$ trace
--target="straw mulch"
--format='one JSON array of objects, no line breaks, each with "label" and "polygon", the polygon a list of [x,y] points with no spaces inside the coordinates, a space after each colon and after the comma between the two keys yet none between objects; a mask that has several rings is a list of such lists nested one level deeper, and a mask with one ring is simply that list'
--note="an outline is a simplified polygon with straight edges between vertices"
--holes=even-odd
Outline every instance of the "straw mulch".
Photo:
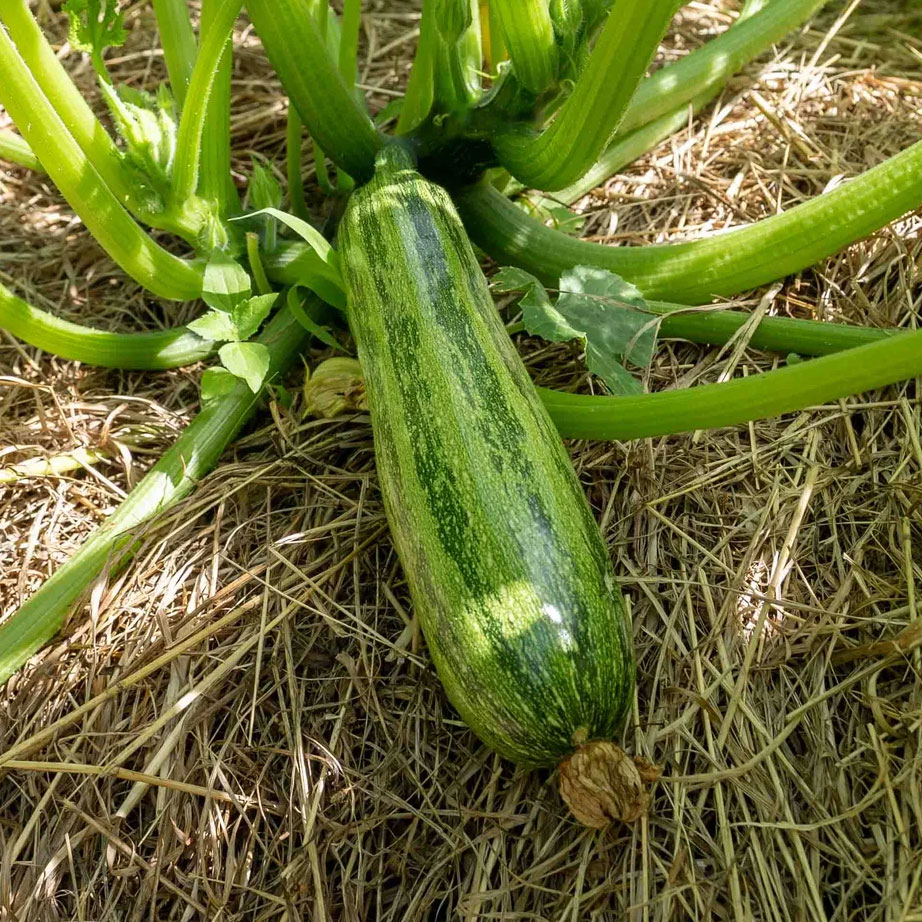
[{"label": "straw mulch", "polygon": [[[270,405],[192,498],[143,533],[132,565],[99,581],[62,636],[0,695],[0,920],[307,920],[337,922],[708,920],[922,920],[922,526],[922,401],[917,382],[737,429],[622,444],[572,444],[572,454],[632,606],[640,682],[624,745],[663,766],[648,817],[632,826],[585,832],[565,814],[552,773],[519,771],[483,748],[446,704],[417,628],[383,517],[366,417],[321,422],[304,417],[295,373],[292,408]],[[819,193],[917,140],[922,128],[922,18],[915,0],[835,1],[816,22],[747,70],[700,119],[581,204],[587,235],[631,244],[674,239],[756,219]],[[200,368],[146,375],[103,372],[54,359],[0,334],[0,464],[92,447],[105,457],[71,474],[0,486],[0,611],[15,608],[97,525],[195,412]],[[43,178],[11,169],[0,176],[0,279],[61,314],[124,329],[188,320],[197,307],[156,303],[120,277]],[[916,215],[745,304],[772,313],[893,327],[919,325],[920,218]],[[243,172],[253,151],[280,158],[286,104],[251,30],[238,32],[234,142]],[[363,80],[379,107],[403,84],[418,20],[412,3],[367,2]],[[664,342],[649,376],[650,389],[690,386],[769,369],[785,361],[747,348],[745,337],[722,349]],[[120,78],[149,86],[163,74],[147,4],[132,5],[130,42],[112,66]],[[710,1],[686,5],[663,55],[681,55],[726,26],[735,6]],[[537,379],[572,381],[582,369],[569,349],[520,341]],[[88,65],[70,53],[65,63],[92,93]],[[65,34],[57,16],[46,27],[59,43]]]}]

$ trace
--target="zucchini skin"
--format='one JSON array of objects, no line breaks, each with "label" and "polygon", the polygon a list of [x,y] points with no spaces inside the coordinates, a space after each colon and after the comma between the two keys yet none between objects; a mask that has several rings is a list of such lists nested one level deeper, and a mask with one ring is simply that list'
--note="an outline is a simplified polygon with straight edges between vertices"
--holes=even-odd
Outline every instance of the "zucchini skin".
[{"label": "zucchini skin", "polygon": [[462,224],[447,193],[412,170],[408,155],[398,148],[380,154],[375,178],[353,194],[338,232],[348,298],[348,317],[365,375],[379,477],[389,523],[425,639],[449,699],[464,721],[488,746],[512,761],[533,766],[555,764],[590,739],[609,739],[620,730],[632,701],[635,670],[630,627],[604,543],[564,446],[502,324]]}]

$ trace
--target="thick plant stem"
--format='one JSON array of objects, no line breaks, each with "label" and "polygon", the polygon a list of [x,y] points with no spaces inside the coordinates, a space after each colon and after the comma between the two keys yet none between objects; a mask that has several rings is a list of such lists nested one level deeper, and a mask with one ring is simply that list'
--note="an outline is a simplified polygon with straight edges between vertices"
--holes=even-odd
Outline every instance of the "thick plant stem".
[{"label": "thick plant stem", "polygon": [[558,54],[553,25],[546,0],[493,0],[490,7],[495,6],[498,20],[517,80],[531,93],[539,95],[551,87],[557,79]]},{"label": "thick plant stem", "polygon": [[385,145],[385,138],[375,128],[369,116],[339,72],[338,63],[328,55],[325,41],[311,14],[306,0],[247,0],[247,9],[272,63],[286,91],[311,135],[335,164],[360,182],[366,181],[373,174],[375,153]]},{"label": "thick plant stem", "polygon": [[173,95],[180,109],[184,104],[197,53],[197,45],[189,14],[187,0],[153,0],[153,6],[158,25],[166,65]]},{"label": "thick plant stem", "polygon": [[[201,164],[198,190],[201,197],[215,204],[219,215],[223,217],[239,210],[239,199],[231,174],[230,116],[231,112],[231,83],[233,63],[233,26],[220,59],[208,102],[201,143]],[[212,29],[222,27],[219,18],[220,0],[203,0],[201,26],[203,34],[208,34]]]},{"label": "thick plant stem", "polygon": [[[142,526],[192,491],[200,479],[212,469],[227,446],[258,407],[259,401],[245,383],[239,383],[229,395],[218,399],[203,409],[176,442],[135,488],[117,510],[41,588],[17,611],[0,624],[0,682],[5,681],[60,630],[67,615],[99,575],[108,567],[115,567],[125,561]],[[268,381],[282,373],[294,363],[310,337],[287,309],[282,309],[259,340],[269,347],[271,359]]]},{"label": "thick plant stem", "polygon": [[561,189],[579,180],[601,156],[622,119],[636,87],[644,75],[675,10],[674,0],[617,0],[609,14],[587,66],[550,126],[537,136],[517,126],[497,134],[494,144],[499,160],[514,177],[530,187],[543,190]]},{"label": "thick plant stem", "polygon": [[98,330],[67,321],[34,307],[16,296],[0,283],[0,328],[34,346],[63,358],[97,366],[120,369],[161,370],[185,366],[204,359],[214,351],[215,345],[184,328],[142,333],[117,333]]},{"label": "thick plant stem", "polygon": [[[197,190],[202,162],[202,139],[213,89],[222,78],[221,61],[232,34],[233,27],[243,5],[243,0],[214,0],[216,7],[208,16],[207,28],[203,16],[203,37],[190,82],[187,100],[183,110],[177,137],[177,145],[172,182],[174,195],[179,202],[193,197]],[[221,160],[221,167],[209,161],[210,168],[217,170],[223,168],[223,143],[210,138],[209,144],[217,143],[214,151]],[[207,181],[212,188],[218,183],[227,184],[227,175],[209,175]],[[224,103],[222,98],[216,105],[216,110]],[[212,128],[221,129],[215,123]],[[224,80],[230,76],[225,72]]]},{"label": "thick plant stem", "polygon": [[[771,316],[765,316],[747,337],[752,348],[809,356],[825,355],[899,335],[901,331]],[[727,343],[745,326],[752,323],[751,313],[723,308],[691,309],[684,305],[648,300],[647,307],[650,312],[661,317],[659,331],[663,338],[681,339],[703,344],[720,345]],[[302,260],[312,265],[316,258],[311,249],[303,244],[287,244],[263,258],[267,274],[277,286],[297,285],[303,273]]]},{"label": "thick plant stem", "polygon": [[0,160],[4,160],[34,171],[42,171],[41,163],[24,139],[13,132],[6,130],[0,130]]},{"label": "thick plant stem", "polygon": [[539,389],[542,400],[562,435],[567,438],[606,439],[623,440],[738,425],[750,421],[797,411],[922,375],[922,331],[914,331],[876,343],[758,375],[695,388],[629,397],[604,397],[584,396]]},{"label": "thick plant stem", "polygon": [[772,0],[759,11],[747,16],[724,33],[682,59],[664,67],[639,85],[619,129],[623,134],[661,117],[705,92],[715,92],[745,65],[787,34],[808,21],[828,0]]},{"label": "thick plant stem", "polygon": [[706,105],[714,97],[707,93],[674,111],[627,134],[618,135],[588,172],[577,182],[550,195],[545,201],[552,203],[572,204],[598,187],[602,183],[645,154],[662,141],[688,125],[690,117]]},{"label": "thick plant stem", "polygon": [[[136,177],[125,167],[118,149],[64,69],[31,13],[25,0],[4,0],[0,5],[0,21],[6,25],[9,37],[15,45],[33,80],[83,152],[85,160],[89,162],[121,205],[146,224],[174,232],[188,240],[193,240],[199,229],[193,218],[182,213],[161,215],[151,212],[137,192]],[[41,160],[46,152],[31,144],[34,152]],[[27,138],[28,132],[18,123],[17,127]],[[4,88],[0,86],[0,100],[4,94]]]},{"label": "thick plant stem", "polygon": [[636,285],[646,297],[690,304],[702,304],[717,296],[731,296],[803,269],[865,237],[922,204],[922,141],[839,187],[780,214],[733,231],[683,243],[635,247],[614,247],[578,240],[538,223],[489,185],[483,184],[460,191],[455,199],[472,239],[499,263],[520,266],[553,286],[564,271],[578,265],[592,265],[617,273]]},{"label": "thick plant stem", "polygon": [[27,67],[4,29],[0,26],[0,101],[22,132],[27,143],[41,159],[43,166],[62,194],[106,252],[133,278],[153,293],[169,299],[186,300],[197,297],[201,290],[201,269],[174,256],[154,243],[134,221],[90,162],[33,79]]}]

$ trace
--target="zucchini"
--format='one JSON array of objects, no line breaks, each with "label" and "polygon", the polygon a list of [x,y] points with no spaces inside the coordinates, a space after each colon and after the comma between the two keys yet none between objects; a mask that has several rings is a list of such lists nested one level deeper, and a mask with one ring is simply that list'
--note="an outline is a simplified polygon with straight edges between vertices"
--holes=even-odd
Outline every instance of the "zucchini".
[{"label": "zucchini", "polygon": [[[375,177],[351,196],[339,232],[351,328],[365,376],[379,478],[391,532],[432,659],[452,705],[483,741],[504,757],[528,766],[563,764],[560,789],[578,818],[599,826],[614,816],[634,818],[647,797],[632,761],[607,741],[621,729],[632,701],[635,671],[629,622],[599,530],[563,444],[497,314],[484,277],[448,193],[415,172],[409,154],[396,145],[379,154]],[[623,784],[626,771],[629,791],[613,794],[610,790]]]}]

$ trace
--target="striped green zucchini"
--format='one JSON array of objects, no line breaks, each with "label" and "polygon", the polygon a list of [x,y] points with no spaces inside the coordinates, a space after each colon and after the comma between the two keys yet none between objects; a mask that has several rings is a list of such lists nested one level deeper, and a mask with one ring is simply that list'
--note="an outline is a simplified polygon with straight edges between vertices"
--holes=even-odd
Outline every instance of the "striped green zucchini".
[{"label": "striped green zucchini", "polygon": [[390,526],[424,636],[449,699],[465,721],[491,748],[515,762],[536,766],[558,763],[592,740],[608,740],[621,729],[633,697],[634,667],[630,627],[600,533],[565,449],[501,323],[465,231],[447,193],[415,172],[408,154],[396,146],[380,154],[375,178],[353,195],[338,234],[348,296],[348,317],[365,375],[380,480]]}]

